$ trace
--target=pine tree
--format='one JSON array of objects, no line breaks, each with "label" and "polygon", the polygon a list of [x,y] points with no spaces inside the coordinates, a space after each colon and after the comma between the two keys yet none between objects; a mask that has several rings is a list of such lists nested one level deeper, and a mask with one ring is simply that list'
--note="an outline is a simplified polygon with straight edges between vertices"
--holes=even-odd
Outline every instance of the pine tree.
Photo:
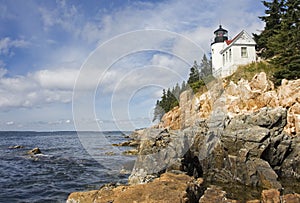
[{"label": "pine tree", "polygon": [[204,53],[200,66],[200,77],[202,78],[206,77],[210,75],[212,75],[212,68],[211,61],[207,59],[206,55]]},{"label": "pine tree", "polygon": [[195,82],[199,81],[200,77],[199,71],[199,67],[196,61],[194,61],[194,65],[191,67],[189,77],[188,82],[187,82],[189,85]]},{"label": "pine tree", "polygon": [[154,122],[156,120],[160,121],[164,114],[164,112],[163,108],[162,108],[159,100],[157,100],[154,110],[154,116],[152,122]]},{"label": "pine tree", "polygon": [[170,90],[170,88],[168,88],[167,93],[167,99],[164,110],[167,112],[170,110],[171,110],[172,105],[172,101],[173,99],[172,98],[173,96]]},{"label": "pine tree", "polygon": [[167,90],[163,89],[163,93],[161,99],[160,106],[165,110],[167,103],[167,98],[166,91]]},{"label": "pine tree", "polygon": [[285,78],[288,79],[296,79],[300,78],[300,29],[299,25],[300,13],[300,0],[274,0],[271,2],[263,1],[263,3],[266,8],[266,16],[260,17],[266,24],[264,29],[260,35],[254,35],[258,48],[263,51],[262,53],[262,57],[270,60],[277,69],[273,75],[275,79],[275,84],[279,85],[281,83],[281,79]]},{"label": "pine tree", "polygon": [[268,44],[270,43],[270,38],[277,34],[279,31],[281,26],[281,22],[283,6],[283,1],[281,0],[273,0],[272,2],[262,1],[262,2],[266,8],[265,12],[266,16],[262,16],[258,18],[265,22],[265,27],[261,34],[257,35],[258,34],[253,34],[255,40],[257,44],[257,49],[262,52],[261,53],[262,58],[269,58],[275,55],[274,50],[269,48]]},{"label": "pine tree", "polygon": [[181,85],[181,89],[180,93],[181,93],[187,89],[187,86],[185,81],[183,81]]},{"label": "pine tree", "polygon": [[179,98],[181,91],[180,87],[178,83],[176,83],[176,85],[174,89],[174,92],[173,93],[177,101],[179,100]]},{"label": "pine tree", "polygon": [[275,72],[274,76],[278,79],[277,84],[281,82],[279,81],[284,78],[289,79],[296,79],[300,78],[300,33],[299,35],[300,29],[299,25],[300,13],[300,0],[287,0],[284,2],[283,13],[281,23],[281,28],[277,34],[271,37],[267,46],[274,52],[275,58],[271,61],[277,66],[282,68],[276,72]]}]

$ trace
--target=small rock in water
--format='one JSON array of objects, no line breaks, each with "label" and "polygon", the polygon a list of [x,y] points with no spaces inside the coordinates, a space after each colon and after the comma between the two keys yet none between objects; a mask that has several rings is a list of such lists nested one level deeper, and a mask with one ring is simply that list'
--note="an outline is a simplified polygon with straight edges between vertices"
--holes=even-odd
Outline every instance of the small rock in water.
[{"label": "small rock in water", "polygon": [[116,155],[116,153],[112,151],[108,152],[106,152],[105,155],[110,156]]},{"label": "small rock in water", "polygon": [[136,149],[131,149],[133,150],[128,150],[123,152],[123,155],[137,155],[138,154],[138,150]]},{"label": "small rock in water", "polygon": [[33,148],[33,149],[27,152],[27,153],[32,155],[41,154],[42,153],[40,149],[38,148]]},{"label": "small rock in water", "polygon": [[17,149],[24,148],[24,146],[20,145],[16,145],[14,146],[9,146],[9,149]]}]

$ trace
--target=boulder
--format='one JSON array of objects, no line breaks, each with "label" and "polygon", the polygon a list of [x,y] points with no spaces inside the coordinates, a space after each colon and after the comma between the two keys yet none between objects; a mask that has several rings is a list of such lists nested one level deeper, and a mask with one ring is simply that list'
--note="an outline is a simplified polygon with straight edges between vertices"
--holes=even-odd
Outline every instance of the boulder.
[{"label": "boulder", "polygon": [[280,200],[280,192],[278,190],[274,189],[269,189],[271,190],[263,190],[262,193],[262,203],[278,203],[282,202]]},{"label": "boulder", "polygon": [[192,144],[194,139],[193,134],[186,130],[182,131],[170,131],[166,129],[149,129],[144,131],[144,135],[140,142],[138,149],[138,154],[133,171],[129,179],[129,184],[133,184],[144,183],[149,181],[158,176],[169,168],[171,170],[175,169],[176,171],[179,167],[182,158]]},{"label": "boulder", "polygon": [[12,149],[20,149],[25,147],[21,145],[16,145],[14,146],[10,146],[7,148]]},{"label": "boulder", "polygon": [[297,137],[293,137],[291,140],[292,143],[291,144],[290,150],[288,156],[284,159],[282,164],[279,169],[281,177],[286,178],[291,178],[300,181],[300,138],[298,135]]},{"label": "boulder", "polygon": [[200,198],[199,203],[227,203],[229,202],[226,197],[226,192],[221,189],[220,187],[213,185],[209,186],[211,187],[206,188],[208,189],[204,192],[204,195]]},{"label": "boulder", "polygon": [[300,93],[300,79],[296,80],[293,80],[289,81],[283,78],[281,86],[278,89],[278,94],[280,105],[282,105],[284,107],[290,107],[297,102],[299,103]]},{"label": "boulder", "polygon": [[265,160],[270,164],[272,168],[274,168],[281,165],[286,157],[287,157],[291,150],[292,143],[292,139],[287,135],[283,133],[276,136],[272,136],[270,139],[270,143],[263,152],[260,157],[264,160]]},{"label": "boulder", "polygon": [[288,123],[285,127],[286,132],[290,134],[299,134],[300,136],[300,104],[299,102],[295,102],[288,110],[287,119],[287,123]]},{"label": "boulder", "polygon": [[133,147],[137,147],[139,144],[140,143],[136,140],[129,140],[131,141],[127,141],[120,143],[116,144],[112,144],[112,146],[122,147],[126,146]]},{"label": "boulder", "polygon": [[300,201],[300,194],[294,193],[296,194],[287,194],[282,196],[282,202],[287,203],[299,203]]},{"label": "boulder", "polygon": [[41,154],[42,153],[40,149],[38,148],[33,148],[33,149],[28,151],[27,153],[31,155]]},{"label": "boulder", "polygon": [[257,74],[254,76],[249,84],[251,88],[252,91],[257,91],[264,92],[269,91],[274,89],[274,84],[270,81],[267,78],[267,76],[265,72],[260,72],[262,73]]},{"label": "boulder", "polygon": [[[277,180],[278,176],[275,172],[271,167],[268,162],[258,158],[253,158],[246,162],[247,170],[247,174],[250,179],[250,182],[251,186],[257,186],[268,189],[274,188],[278,189],[282,189],[282,187],[281,183]],[[247,181],[246,184],[247,186]]]},{"label": "boulder", "polygon": [[138,150],[136,149],[130,149],[132,150],[127,150],[122,153],[124,155],[137,155],[138,154]]},{"label": "boulder", "polygon": [[115,156],[117,154],[115,152],[111,151],[107,152],[104,154],[107,156]]},{"label": "boulder", "polygon": [[249,200],[245,203],[261,203],[261,201],[256,199],[257,200]]}]

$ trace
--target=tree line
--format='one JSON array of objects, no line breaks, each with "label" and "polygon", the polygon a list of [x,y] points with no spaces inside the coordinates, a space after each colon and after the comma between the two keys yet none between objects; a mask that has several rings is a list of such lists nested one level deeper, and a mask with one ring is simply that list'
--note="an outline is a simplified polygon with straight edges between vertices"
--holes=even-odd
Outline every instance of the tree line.
[{"label": "tree line", "polygon": [[188,89],[192,89],[195,94],[199,89],[201,87],[205,85],[204,80],[205,78],[210,77],[211,77],[212,73],[212,69],[211,60],[210,61],[204,53],[200,66],[199,66],[195,60],[193,65],[190,69],[189,77],[186,83],[184,80],[181,85],[181,87],[177,82],[174,87],[166,89],[163,89],[161,99],[156,101],[156,104],[154,110],[154,116],[153,121],[158,120],[160,121],[163,115],[175,107],[179,105],[179,97],[182,92]]},{"label": "tree line", "polygon": [[299,26],[300,14],[300,0],[274,0],[270,1],[261,1],[266,8],[264,13],[267,15],[259,17],[265,24],[264,30],[259,34],[253,34],[255,40],[257,44],[257,48],[262,58],[269,60],[272,64],[276,66],[276,70],[273,76],[277,85],[280,84],[283,78],[290,79],[296,79],[300,78],[300,30]]}]

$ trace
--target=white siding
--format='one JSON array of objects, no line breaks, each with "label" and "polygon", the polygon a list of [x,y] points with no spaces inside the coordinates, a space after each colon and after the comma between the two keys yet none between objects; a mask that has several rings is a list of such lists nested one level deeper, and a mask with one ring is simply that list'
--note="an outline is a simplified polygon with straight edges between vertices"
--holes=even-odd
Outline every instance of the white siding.
[{"label": "white siding", "polygon": [[224,45],[223,43],[216,43],[211,46],[212,51],[211,49],[212,57],[212,67],[214,71],[218,71],[217,70],[223,67],[223,58],[221,53],[220,55],[220,51],[223,49]]}]

